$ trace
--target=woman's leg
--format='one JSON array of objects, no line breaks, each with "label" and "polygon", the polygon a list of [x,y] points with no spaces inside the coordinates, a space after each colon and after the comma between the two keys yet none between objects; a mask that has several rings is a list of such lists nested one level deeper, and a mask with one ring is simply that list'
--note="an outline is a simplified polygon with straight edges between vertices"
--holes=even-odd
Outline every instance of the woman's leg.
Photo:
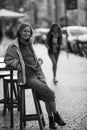
[{"label": "woman's leg", "polygon": [[58,50],[57,53],[54,53],[55,60],[54,71],[55,69],[54,73],[55,71],[54,76],[54,83],[57,83],[58,82],[56,78],[57,66],[59,56],[60,50]]},{"label": "woman's leg", "polygon": [[55,57],[57,63],[58,61],[59,56],[60,52],[60,48],[57,52],[56,54],[55,52]]},{"label": "woman's leg", "polygon": [[46,107],[48,114],[48,116],[51,116],[53,113],[55,121],[56,122],[60,125],[62,126],[65,125],[65,124],[61,118],[59,118],[59,114],[57,113],[55,99],[55,95],[53,91],[49,88],[45,82],[39,81],[41,80],[36,77],[35,78],[33,77],[34,78],[29,79],[31,78],[27,79],[26,84],[35,91],[37,95],[39,98],[40,99],[41,99],[46,103]]},{"label": "woman's leg", "polygon": [[48,114],[49,123],[49,127],[52,129],[57,129],[57,128],[54,121],[53,112],[51,108],[49,103],[45,102],[46,109]]},{"label": "woman's leg", "polygon": [[55,113],[57,110],[56,111],[55,97],[55,93],[48,87],[46,83],[44,83],[41,81],[39,80],[41,79],[36,78],[32,78],[30,79],[31,78],[27,79],[26,85],[27,84],[29,86],[36,92],[37,96],[41,99],[46,103],[46,107],[49,115],[51,115],[52,111],[53,112]]},{"label": "woman's leg", "polygon": [[49,123],[49,127],[53,129],[57,129],[56,128],[53,115],[53,109],[52,111],[53,107],[51,110],[51,106],[49,102],[51,102],[51,100],[54,101],[55,99],[54,92],[50,90],[50,88],[46,85],[48,84],[44,83],[38,79],[37,78],[33,78],[26,81],[28,82],[26,84],[30,86],[31,88],[35,90],[36,93],[38,98],[43,100],[45,103],[46,108],[48,115]]},{"label": "woman's leg", "polygon": [[58,123],[58,125],[63,126],[67,124],[63,121],[58,112],[56,109],[56,105],[55,100],[54,102],[46,103],[46,108],[48,113],[49,123],[50,128],[56,129],[55,123]]},{"label": "woman's leg", "polygon": [[46,106],[49,116],[52,116],[52,114],[57,112],[56,106],[56,102],[55,101],[51,101],[53,102],[46,103]]},{"label": "woman's leg", "polygon": [[53,68],[52,66],[53,72],[53,82],[56,83],[57,83],[56,77],[57,67],[57,58],[55,54],[49,54],[49,56],[52,62]]},{"label": "woman's leg", "polygon": [[56,113],[57,112],[56,105],[55,101],[49,103],[51,109],[53,113]]},{"label": "woman's leg", "polygon": [[55,95],[54,91],[51,90],[48,86],[45,81],[43,83],[42,79],[38,79],[38,77],[32,77],[28,79],[27,78],[26,85],[28,86],[34,90],[39,98],[43,100],[45,102],[50,102],[55,100]]}]

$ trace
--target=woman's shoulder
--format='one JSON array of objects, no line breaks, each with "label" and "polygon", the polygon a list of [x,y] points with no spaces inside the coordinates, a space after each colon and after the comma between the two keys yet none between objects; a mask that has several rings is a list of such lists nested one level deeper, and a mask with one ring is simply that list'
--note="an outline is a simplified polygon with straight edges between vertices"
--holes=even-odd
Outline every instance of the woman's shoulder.
[{"label": "woman's shoulder", "polygon": [[18,39],[17,38],[13,40],[9,43],[8,48],[9,49],[13,47],[14,46],[18,46]]}]

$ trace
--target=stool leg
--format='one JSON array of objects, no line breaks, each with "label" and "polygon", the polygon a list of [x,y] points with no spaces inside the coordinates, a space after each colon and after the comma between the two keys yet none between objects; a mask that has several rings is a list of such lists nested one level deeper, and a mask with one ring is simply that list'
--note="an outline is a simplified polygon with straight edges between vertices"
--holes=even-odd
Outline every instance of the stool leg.
[{"label": "stool leg", "polygon": [[40,112],[40,113],[42,116],[43,127],[44,125],[45,127],[45,122],[43,114],[41,107],[39,100],[37,100]]},{"label": "stool leg", "polygon": [[23,114],[22,115],[23,111],[23,101],[22,92],[22,88],[20,88],[20,130],[22,130],[22,126]]},{"label": "stool leg", "polygon": [[[23,108],[24,117],[26,113],[25,105],[26,107],[25,96],[25,90],[24,88],[23,93],[24,97],[23,98],[24,105],[23,106],[24,110]],[[24,121],[24,128],[26,125],[26,121]]]},{"label": "stool leg", "polygon": [[[21,96],[20,101],[20,130],[22,130],[24,125],[25,128],[26,124],[26,121],[23,121],[23,117],[25,116],[25,89],[21,88],[20,89],[20,98]],[[24,124],[23,125],[23,123],[24,123]]]},{"label": "stool leg", "polygon": [[4,105],[3,112],[3,116],[5,116],[6,112],[6,104],[8,96],[8,85],[4,79],[3,80],[3,85],[4,97]]},{"label": "stool leg", "polygon": [[14,92],[15,99],[18,99],[18,95],[15,84],[14,82],[13,92]]},{"label": "stool leg", "polygon": [[13,90],[14,84],[12,83],[10,83],[10,91],[11,97],[10,110],[10,118],[11,128],[15,127],[14,126],[14,120],[13,107]]},{"label": "stool leg", "polygon": [[43,130],[43,126],[44,128],[43,123],[41,119],[40,112],[38,105],[38,104],[35,93],[32,89],[32,92],[33,96],[36,109],[38,118],[40,129],[41,130]]},{"label": "stool leg", "polygon": [[3,82],[4,94],[4,105],[3,112],[3,116],[5,116],[7,108],[8,108],[9,111],[10,109],[10,104],[9,91],[9,86],[8,82],[4,79],[3,78]]},{"label": "stool leg", "polygon": [[14,93],[14,101],[16,101],[17,107],[19,112],[19,92],[17,83],[14,83],[13,91]]},{"label": "stool leg", "polygon": [[18,94],[18,112],[20,109],[20,88],[17,84],[16,82]]}]

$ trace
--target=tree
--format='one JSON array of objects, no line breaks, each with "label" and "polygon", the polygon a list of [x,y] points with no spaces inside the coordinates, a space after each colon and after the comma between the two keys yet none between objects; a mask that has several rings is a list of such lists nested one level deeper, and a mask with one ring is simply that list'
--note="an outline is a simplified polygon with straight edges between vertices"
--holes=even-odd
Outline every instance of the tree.
[{"label": "tree", "polygon": [[8,2],[8,0],[0,0],[0,9],[5,8]]},{"label": "tree", "polygon": [[0,0],[0,9],[5,8],[10,10],[19,11],[19,10],[22,6],[23,8],[24,0]]}]

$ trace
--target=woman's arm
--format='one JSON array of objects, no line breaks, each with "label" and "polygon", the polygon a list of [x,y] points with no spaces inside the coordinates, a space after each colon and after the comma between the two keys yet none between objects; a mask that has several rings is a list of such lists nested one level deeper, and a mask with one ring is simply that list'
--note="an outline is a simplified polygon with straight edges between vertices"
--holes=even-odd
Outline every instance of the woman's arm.
[{"label": "woman's arm", "polygon": [[46,39],[45,44],[47,48],[48,49],[49,49],[49,45],[50,35],[48,32]]},{"label": "woman's arm", "polygon": [[18,69],[18,71],[21,71],[21,66],[20,62],[17,57],[16,55],[17,55],[14,50],[14,49],[9,46],[7,50],[4,58],[4,63],[5,61],[6,66],[10,66],[14,67]]}]

